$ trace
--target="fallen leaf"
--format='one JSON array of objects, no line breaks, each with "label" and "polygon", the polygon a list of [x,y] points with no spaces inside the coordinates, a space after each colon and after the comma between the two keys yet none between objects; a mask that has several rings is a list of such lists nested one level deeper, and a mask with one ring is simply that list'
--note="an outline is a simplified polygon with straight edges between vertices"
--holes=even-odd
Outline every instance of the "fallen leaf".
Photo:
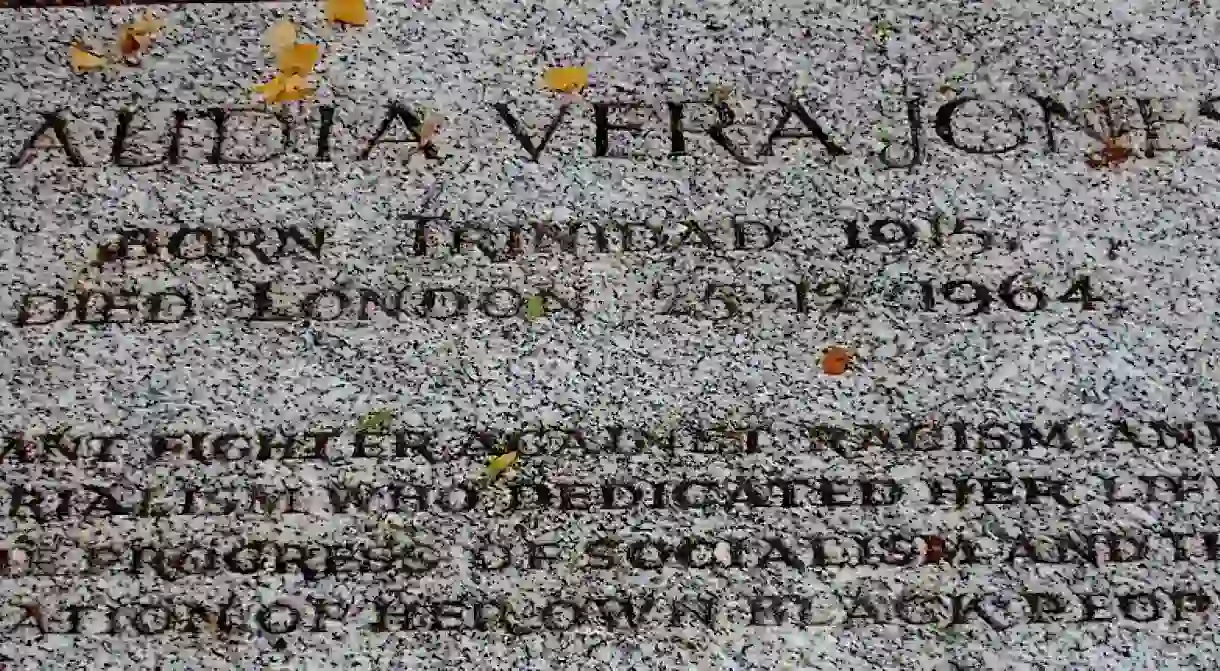
[{"label": "fallen leaf", "polygon": [[282,93],[285,88],[285,77],[278,73],[274,78],[267,82],[253,86],[253,90],[269,102],[273,102]]},{"label": "fallen leaf", "polygon": [[314,92],[314,88],[308,85],[306,80],[298,75],[292,75],[287,78],[287,83],[282,91],[275,101],[269,101],[280,103],[299,101],[311,96]]},{"label": "fallen leaf", "polygon": [[394,418],[394,412],[388,409],[380,409],[367,414],[360,419],[357,426],[358,430],[362,432],[370,432],[381,431],[388,427]]},{"label": "fallen leaf", "polygon": [[304,77],[299,75],[292,75],[287,77],[288,81],[285,87],[285,93],[288,94],[291,100],[299,100],[313,94],[315,88],[309,85],[309,81]]},{"label": "fallen leaf", "polygon": [[841,375],[846,372],[852,357],[851,351],[845,348],[836,346],[832,346],[825,351],[822,361],[822,366],[823,372],[829,375]]},{"label": "fallen leaf", "polygon": [[1132,157],[1133,151],[1114,138],[1105,138],[1103,149],[1089,156],[1086,163],[1091,167],[1097,169],[1105,167],[1117,167]]},{"label": "fallen leaf", "polygon": [[889,39],[893,31],[892,26],[887,22],[883,21],[879,21],[873,24],[873,37],[874,41],[883,46]]},{"label": "fallen leaf", "polygon": [[78,44],[74,43],[69,47],[69,63],[74,72],[79,73],[90,70],[100,69],[107,65],[106,59],[87,50]]},{"label": "fallen leaf", "polygon": [[303,76],[295,74],[287,75],[280,73],[268,82],[254,87],[255,92],[259,93],[267,103],[274,104],[302,100],[313,93],[313,88],[308,86],[308,82]]},{"label": "fallen leaf", "polygon": [[439,131],[441,118],[436,115],[428,114],[420,125],[419,134],[419,145],[421,148],[426,147],[432,144],[433,140]]},{"label": "fallen leaf", "polygon": [[488,483],[493,482],[507,469],[514,465],[518,461],[519,453],[515,451],[511,451],[493,458],[488,464],[484,473],[484,478]]},{"label": "fallen leaf", "polygon": [[929,536],[925,538],[926,548],[924,563],[931,564],[939,562],[947,555],[945,540],[937,536]]},{"label": "fallen leaf", "polygon": [[588,86],[589,80],[587,70],[580,66],[549,68],[543,75],[543,84],[551,90],[566,93],[576,93]]},{"label": "fallen leaf", "polygon": [[279,52],[277,59],[277,66],[283,75],[302,75],[311,73],[319,58],[320,48],[315,44],[303,44],[297,43]]},{"label": "fallen leaf", "polygon": [[273,53],[278,57],[279,54],[295,45],[297,36],[297,30],[295,24],[288,20],[281,20],[272,25],[265,33],[265,38]]},{"label": "fallen leaf", "polygon": [[367,23],[368,15],[364,0],[325,0],[325,15],[328,21],[350,25],[362,26]]},{"label": "fallen leaf", "polygon": [[545,305],[543,297],[538,295],[528,297],[525,306],[525,316],[527,320],[534,320],[542,317],[545,312]]},{"label": "fallen leaf", "polygon": [[95,250],[95,265],[101,266],[114,261],[121,260],[123,257],[120,244],[116,243],[110,243],[97,246]]},{"label": "fallen leaf", "polygon": [[151,37],[139,35],[130,31],[125,27],[120,29],[119,36],[117,40],[119,54],[125,58],[133,58],[146,48],[151,41]]},{"label": "fallen leaf", "polygon": [[733,95],[733,88],[725,85],[713,85],[710,92],[713,104],[719,104],[725,102]]},{"label": "fallen leaf", "polygon": [[40,624],[43,622],[44,615],[40,604],[34,603],[28,603],[23,605],[24,610],[27,618],[31,618]]},{"label": "fallen leaf", "polygon": [[146,13],[136,20],[126,24],[120,28],[118,39],[118,53],[125,58],[132,58],[148,47],[157,33],[164,28],[164,22]]}]

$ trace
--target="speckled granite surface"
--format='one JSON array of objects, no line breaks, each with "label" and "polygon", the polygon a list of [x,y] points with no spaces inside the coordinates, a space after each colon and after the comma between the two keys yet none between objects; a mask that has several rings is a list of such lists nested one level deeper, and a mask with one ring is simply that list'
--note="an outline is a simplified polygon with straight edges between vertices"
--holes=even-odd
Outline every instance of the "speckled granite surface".
[{"label": "speckled granite surface", "polygon": [[[138,9],[11,10],[0,15],[0,410],[4,479],[0,500],[0,660],[4,668],[953,669],[1214,669],[1220,536],[1215,326],[1220,145],[1215,8],[1204,2],[780,3],[456,3],[372,3],[367,27],[331,28],[315,3],[153,7],[168,23],[139,65],[74,75],[65,58],[73,39],[103,45]],[[274,72],[262,32],[283,17],[323,47],[312,100],[268,110],[250,90]],[[545,91],[538,81],[548,66],[586,65],[591,83],[578,99]],[[493,484],[479,476],[490,454],[517,450],[521,460]],[[855,353],[845,375],[824,373],[821,353],[836,344]],[[433,151],[422,151],[408,126],[441,117]]]}]

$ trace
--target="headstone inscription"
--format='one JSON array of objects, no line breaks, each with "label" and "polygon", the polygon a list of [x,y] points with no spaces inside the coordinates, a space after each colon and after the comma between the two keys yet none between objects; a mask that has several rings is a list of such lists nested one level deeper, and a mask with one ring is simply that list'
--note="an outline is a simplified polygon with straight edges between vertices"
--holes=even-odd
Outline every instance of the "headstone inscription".
[{"label": "headstone inscription", "polygon": [[1214,82],[1216,9],[1204,2],[767,3],[332,1],[121,6],[9,1],[0,12],[0,269],[0,395],[0,664],[7,668],[375,668],[856,669],[1214,668],[1220,549],[1215,313],[1220,94]]}]

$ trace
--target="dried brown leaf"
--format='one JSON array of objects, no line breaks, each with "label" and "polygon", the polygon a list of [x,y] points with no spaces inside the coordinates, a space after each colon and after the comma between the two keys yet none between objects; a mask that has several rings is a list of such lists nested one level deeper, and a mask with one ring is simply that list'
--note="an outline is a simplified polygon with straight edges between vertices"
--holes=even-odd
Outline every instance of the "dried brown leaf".
[{"label": "dried brown leaf", "polygon": [[1117,167],[1132,158],[1134,151],[1114,138],[1103,138],[1104,145],[1102,149],[1090,155],[1087,159],[1087,164],[1094,169],[1111,168]]},{"label": "dried brown leaf", "polygon": [[421,123],[419,131],[419,144],[420,148],[430,146],[439,132],[441,124],[441,117],[429,113]]}]

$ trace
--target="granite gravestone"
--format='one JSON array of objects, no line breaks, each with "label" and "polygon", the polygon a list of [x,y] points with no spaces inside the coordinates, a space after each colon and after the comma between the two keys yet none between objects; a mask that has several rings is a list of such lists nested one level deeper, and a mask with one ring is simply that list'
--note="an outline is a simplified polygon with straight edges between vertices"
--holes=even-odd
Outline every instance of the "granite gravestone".
[{"label": "granite gravestone", "polygon": [[[1220,545],[1215,324],[1220,110],[1213,7],[1201,2],[787,3],[373,2],[365,26],[336,25],[317,3],[194,3],[149,8],[164,24],[123,63],[102,52],[145,8],[8,5],[0,16],[0,251],[3,360],[0,513],[0,663],[7,668],[401,668],[832,669],[1213,668]],[[297,24],[297,43],[321,46],[301,101],[267,104],[252,90],[277,72],[266,31],[281,19]],[[589,85],[560,93],[542,83],[550,67],[585,67]],[[73,42],[103,60],[69,67]]]}]

